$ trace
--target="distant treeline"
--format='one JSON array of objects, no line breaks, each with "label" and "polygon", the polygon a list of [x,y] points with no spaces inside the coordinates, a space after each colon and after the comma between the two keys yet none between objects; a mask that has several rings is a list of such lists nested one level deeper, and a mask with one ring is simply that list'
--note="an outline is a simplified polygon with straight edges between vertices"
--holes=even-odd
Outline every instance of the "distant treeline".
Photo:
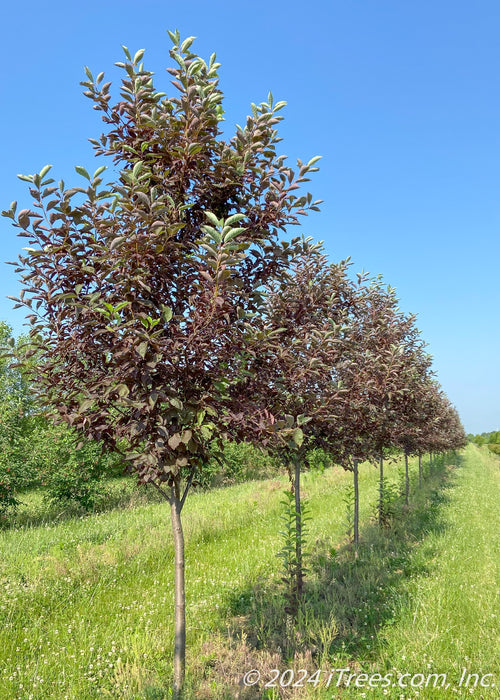
[{"label": "distant treeline", "polygon": [[490,451],[500,455],[500,430],[497,431],[485,432],[476,435],[470,434],[468,436],[469,441],[474,443],[480,446],[487,445]]}]

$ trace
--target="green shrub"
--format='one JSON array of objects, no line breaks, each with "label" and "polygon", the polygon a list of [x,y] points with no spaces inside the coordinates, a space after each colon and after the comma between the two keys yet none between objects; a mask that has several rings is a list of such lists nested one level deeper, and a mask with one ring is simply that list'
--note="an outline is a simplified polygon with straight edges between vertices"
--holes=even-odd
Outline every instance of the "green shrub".
[{"label": "green shrub", "polygon": [[78,436],[71,430],[63,426],[55,426],[37,435],[34,441],[35,457],[38,461],[37,476],[41,485],[45,488],[45,499],[52,502],[75,502],[88,511],[93,507],[104,472],[101,460],[101,449],[97,443],[87,442],[79,449],[77,449]]},{"label": "green shrub", "polygon": [[334,466],[334,463],[330,455],[321,448],[313,448],[315,449],[308,450],[306,454],[306,462],[309,468],[314,471],[318,471],[319,473],[323,473],[325,469]]},{"label": "green shrub", "polygon": [[4,517],[9,509],[15,509],[19,503],[16,497],[17,485],[18,480],[16,475],[8,465],[7,467],[4,463],[0,463],[0,517]]},{"label": "green shrub", "polygon": [[236,484],[248,480],[267,478],[275,474],[281,465],[280,461],[249,443],[236,443],[227,441],[224,446],[223,461],[221,462],[213,458],[203,470],[203,474],[198,477],[196,484],[204,488]]},{"label": "green shrub", "polygon": [[383,527],[389,527],[396,515],[400,498],[400,487],[395,483],[384,478],[383,483],[382,494],[379,490],[379,500],[375,509],[373,519],[378,520]]},{"label": "green shrub", "polygon": [[16,494],[26,485],[28,478],[28,473],[23,456],[22,432],[24,423],[21,412],[13,410],[13,407],[3,401],[0,405],[0,516],[4,516],[10,510],[14,510],[19,503]]}]

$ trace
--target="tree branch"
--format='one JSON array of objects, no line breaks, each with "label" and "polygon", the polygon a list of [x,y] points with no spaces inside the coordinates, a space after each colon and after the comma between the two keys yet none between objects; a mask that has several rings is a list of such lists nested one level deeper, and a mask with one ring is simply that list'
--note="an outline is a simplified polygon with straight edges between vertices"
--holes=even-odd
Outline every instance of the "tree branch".
[{"label": "tree branch", "polygon": [[165,499],[170,505],[171,501],[171,497],[167,495],[167,493],[157,484],[153,481],[149,481]]},{"label": "tree branch", "polygon": [[188,478],[184,492],[180,501],[180,511],[182,511],[183,506],[187,496],[188,492],[193,480],[195,474],[196,468],[193,468]]}]

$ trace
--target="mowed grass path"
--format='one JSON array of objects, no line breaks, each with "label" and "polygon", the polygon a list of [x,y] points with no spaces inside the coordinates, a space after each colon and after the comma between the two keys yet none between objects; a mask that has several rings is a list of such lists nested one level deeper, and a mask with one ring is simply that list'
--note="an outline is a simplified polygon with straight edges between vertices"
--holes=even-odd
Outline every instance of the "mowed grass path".
[{"label": "mowed grass path", "polygon": [[[326,668],[347,664],[353,671],[426,673],[426,668],[456,676],[464,665],[472,673],[494,673],[498,622],[494,599],[497,594],[499,538],[498,517],[499,461],[470,446],[459,468],[449,473],[444,491],[441,475],[426,480],[425,489],[412,495],[412,506],[389,532],[381,534],[369,522],[376,501],[377,471],[366,464],[361,473],[363,540],[358,559],[341,544],[345,539],[343,489],[352,479],[338,469],[304,475],[303,487],[310,503],[309,541],[311,551],[308,602],[301,629],[306,630],[302,651],[313,648],[315,662]],[[158,700],[169,695],[173,626],[173,559],[168,506],[152,504],[42,526],[0,531],[0,698],[83,700],[102,697]],[[184,510],[188,620],[188,664],[195,672],[189,680],[192,697],[239,697],[240,689],[219,671],[218,660],[236,647],[235,660],[249,661],[234,634],[248,634],[254,648],[275,644],[272,619],[280,610],[278,601],[281,498],[287,479],[277,478],[189,496]],[[342,697],[417,697],[413,691],[350,688],[342,691]],[[332,691],[310,685],[303,693],[311,697],[332,697]],[[429,689],[420,690],[420,697],[449,697]],[[494,689],[482,689],[476,697],[497,698]],[[388,475],[396,480],[399,464],[387,468]],[[274,697],[260,690],[250,697]],[[240,667],[240,675],[251,667]]]},{"label": "mowed grass path", "polygon": [[[397,624],[383,632],[383,655],[381,659],[387,669],[391,665],[402,671],[416,674],[431,671],[448,674],[448,690],[425,688],[420,691],[420,697],[433,698],[476,697],[496,699],[500,696],[500,459],[484,449],[480,451],[471,444],[466,451],[462,466],[451,474],[449,488],[440,494],[445,501],[442,514],[443,530],[431,532],[420,542],[416,558],[429,563],[429,573],[409,579],[405,587],[407,594],[397,618]],[[410,692],[407,697],[417,697]]]}]

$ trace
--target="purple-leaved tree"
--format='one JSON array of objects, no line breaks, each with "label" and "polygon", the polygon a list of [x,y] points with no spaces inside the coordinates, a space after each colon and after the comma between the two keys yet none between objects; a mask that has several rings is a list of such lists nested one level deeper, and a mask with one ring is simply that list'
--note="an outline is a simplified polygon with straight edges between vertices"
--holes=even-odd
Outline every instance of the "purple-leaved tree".
[{"label": "purple-leaved tree", "polygon": [[29,241],[17,267],[25,286],[17,302],[30,310],[32,350],[38,354],[34,369],[40,394],[57,417],[124,455],[140,482],[152,484],[170,504],[175,556],[175,635],[173,697],[181,697],[185,673],[184,541],[181,514],[191,483],[231,427],[232,416],[244,410],[244,402],[231,403],[231,389],[248,374],[247,338],[251,330],[251,319],[262,311],[264,285],[284,272],[295,245],[279,241],[279,233],[316,205],[309,194],[297,197],[297,190],[315,168],[316,157],[304,164],[298,160],[296,173],[276,151],[282,102],[252,105],[252,114],[229,142],[222,138],[220,123],[224,115],[215,54],[206,62],[191,51],[192,37],[182,42],[177,32],[171,33],[173,66],[169,69],[176,92],[170,97],[154,88],[153,74],[142,66],[143,50],[132,56],[126,47],[120,99],[112,105],[110,84],[86,69],[85,93],[102,114],[106,132],[93,143],[97,154],[112,159],[117,178],[104,184],[102,166],[92,176],[81,165],[76,168],[85,185],[68,189],[62,181],[57,186],[49,175],[50,165],[35,175],[21,176],[28,184],[35,204],[18,212],[16,202],[4,213]]}]

